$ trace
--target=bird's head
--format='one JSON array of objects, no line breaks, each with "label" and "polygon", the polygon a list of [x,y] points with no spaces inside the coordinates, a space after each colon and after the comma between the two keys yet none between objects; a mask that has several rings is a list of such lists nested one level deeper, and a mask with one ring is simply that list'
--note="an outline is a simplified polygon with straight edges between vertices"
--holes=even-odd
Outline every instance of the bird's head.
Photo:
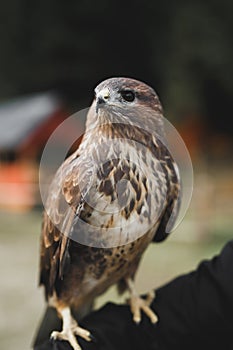
[{"label": "bird's head", "polygon": [[95,96],[96,108],[97,112],[102,109],[112,107],[116,107],[128,110],[129,109],[142,106],[148,108],[157,109],[159,105],[161,107],[158,97],[153,89],[144,83],[133,79],[127,78],[110,78],[100,83],[95,89]]},{"label": "bird's head", "polygon": [[132,125],[142,126],[146,123],[149,127],[153,127],[157,121],[157,123],[161,123],[162,107],[158,97],[154,90],[146,84],[140,81],[133,79],[119,77],[121,78],[110,78],[100,83],[95,89],[95,97],[88,116],[88,125],[107,123],[128,123]]}]

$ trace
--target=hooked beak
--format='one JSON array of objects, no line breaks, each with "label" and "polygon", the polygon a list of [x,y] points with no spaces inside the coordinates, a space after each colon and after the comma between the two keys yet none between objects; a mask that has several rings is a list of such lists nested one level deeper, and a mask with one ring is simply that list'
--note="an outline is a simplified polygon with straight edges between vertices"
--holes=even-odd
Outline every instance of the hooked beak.
[{"label": "hooked beak", "polygon": [[110,95],[110,92],[108,88],[106,88],[102,90],[97,93],[96,98],[96,112],[98,113],[99,108],[104,105],[106,104],[109,99]]}]

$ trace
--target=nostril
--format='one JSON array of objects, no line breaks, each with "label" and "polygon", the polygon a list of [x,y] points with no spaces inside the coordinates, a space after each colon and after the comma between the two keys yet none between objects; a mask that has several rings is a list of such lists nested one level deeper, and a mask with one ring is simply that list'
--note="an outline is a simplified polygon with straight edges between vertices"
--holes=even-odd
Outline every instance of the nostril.
[{"label": "nostril", "polygon": [[105,97],[99,96],[97,100],[97,102],[99,105],[105,103],[106,101]]}]

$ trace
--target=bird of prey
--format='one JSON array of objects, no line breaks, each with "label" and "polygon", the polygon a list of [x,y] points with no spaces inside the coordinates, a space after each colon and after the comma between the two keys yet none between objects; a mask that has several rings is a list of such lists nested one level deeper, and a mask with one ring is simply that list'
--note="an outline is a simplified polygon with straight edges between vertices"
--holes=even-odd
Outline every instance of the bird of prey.
[{"label": "bird of prey", "polygon": [[92,302],[97,296],[103,293],[113,284],[117,284],[121,292],[128,288],[130,295],[129,302],[134,322],[140,322],[142,310],[154,324],[157,320],[157,315],[149,308],[154,296],[151,292],[145,300],[139,297],[134,286],[134,279],[142,254],[150,243],[164,240],[168,234],[167,225],[172,225],[179,209],[180,185],[178,168],[166,146],[163,124],[163,113],[160,101],[154,90],[143,82],[128,78],[110,78],[100,83],[95,90],[95,97],[87,116],[86,131],[78,148],[59,168],[53,180],[49,191],[43,223],[41,242],[40,285],[44,285],[46,298],[49,305],[55,308],[63,323],[62,331],[52,331],[51,338],[62,340],[67,340],[74,350],[81,350],[76,335],[91,341],[91,335],[89,331],[80,327],[72,314]]}]

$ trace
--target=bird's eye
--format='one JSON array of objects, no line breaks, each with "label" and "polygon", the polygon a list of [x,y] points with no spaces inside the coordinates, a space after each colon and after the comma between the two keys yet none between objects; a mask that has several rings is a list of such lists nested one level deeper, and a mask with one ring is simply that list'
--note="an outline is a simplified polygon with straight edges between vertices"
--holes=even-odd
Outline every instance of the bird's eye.
[{"label": "bird's eye", "polygon": [[129,90],[124,90],[120,91],[120,93],[123,99],[128,102],[133,102],[135,98],[135,93],[133,91]]}]

